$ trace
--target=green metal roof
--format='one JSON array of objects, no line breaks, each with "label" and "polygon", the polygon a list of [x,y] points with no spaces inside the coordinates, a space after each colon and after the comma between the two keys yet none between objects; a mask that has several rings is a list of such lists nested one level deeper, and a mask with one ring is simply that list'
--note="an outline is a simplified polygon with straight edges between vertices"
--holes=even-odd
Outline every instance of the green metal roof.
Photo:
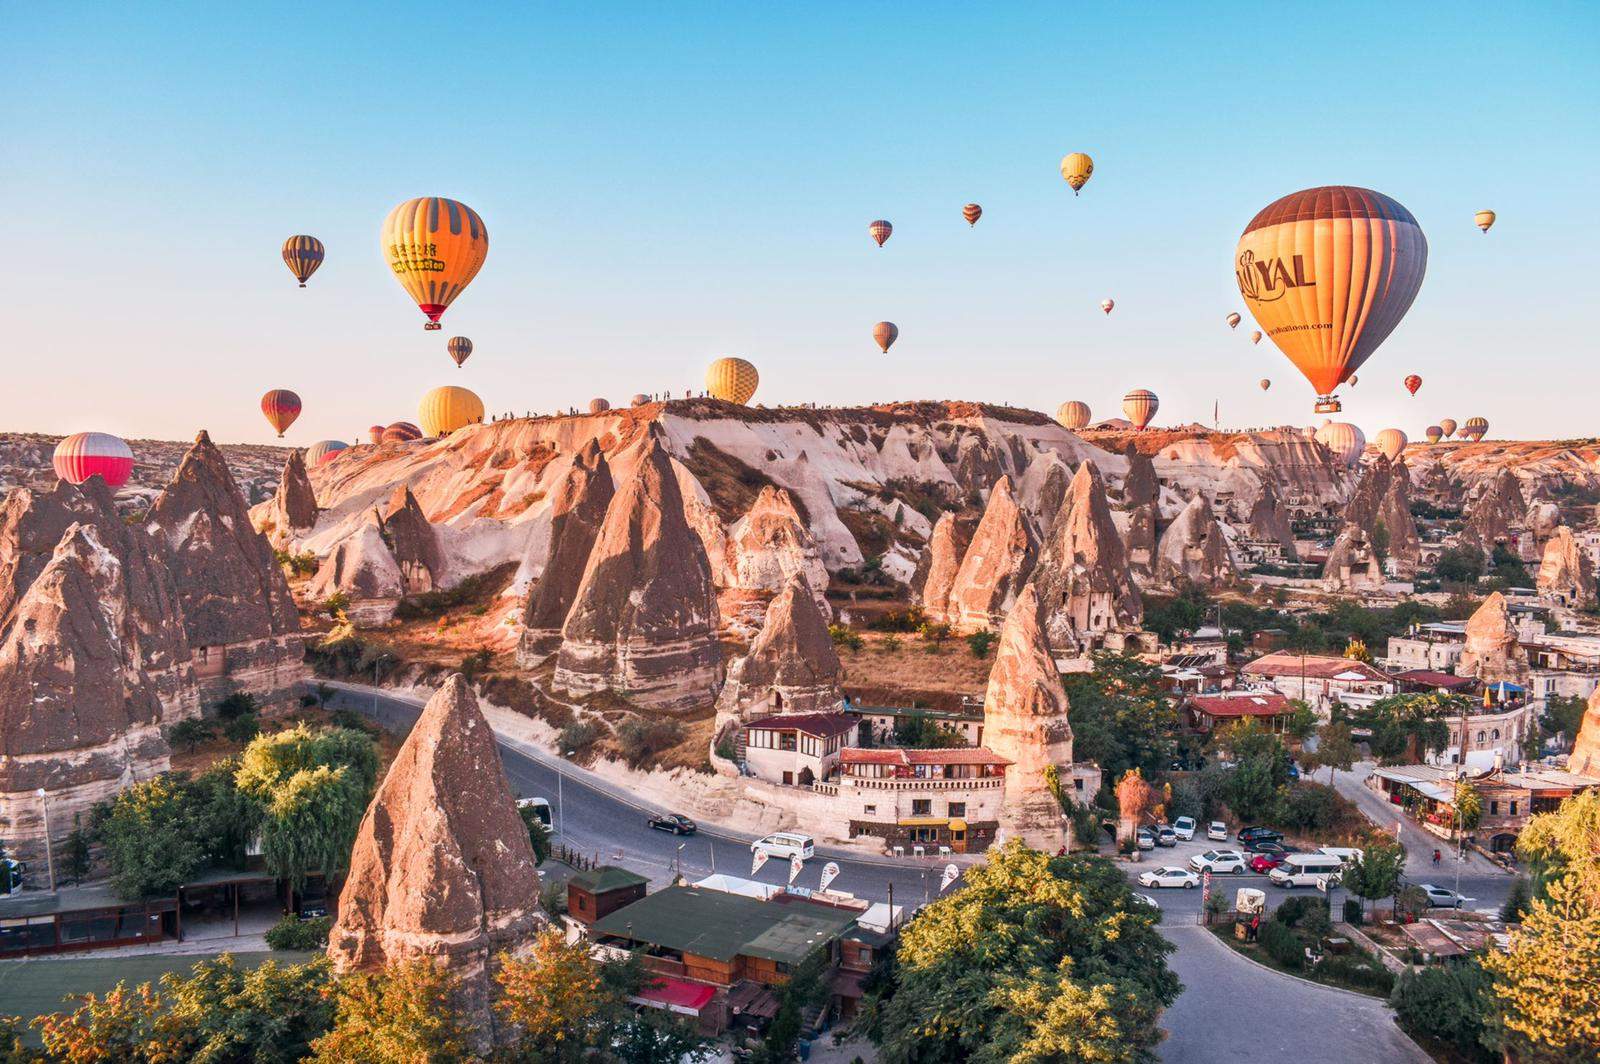
[{"label": "green metal roof", "polygon": [[835,938],[855,922],[855,914],[810,904],[765,901],[699,887],[673,887],[653,893],[607,916],[594,926],[600,934],[625,938],[723,962],[742,955],[792,964],[803,962],[814,950]]},{"label": "green metal roof", "polygon": [[621,888],[647,884],[648,880],[643,876],[617,866],[605,865],[576,873],[567,881],[591,893],[602,893]]}]

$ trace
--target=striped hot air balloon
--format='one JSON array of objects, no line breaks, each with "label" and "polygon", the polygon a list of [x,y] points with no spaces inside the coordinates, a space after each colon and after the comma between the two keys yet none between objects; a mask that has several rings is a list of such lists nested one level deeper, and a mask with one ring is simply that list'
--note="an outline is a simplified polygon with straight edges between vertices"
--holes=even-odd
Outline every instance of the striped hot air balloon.
[{"label": "striped hot air balloon", "polygon": [[1062,158],[1060,168],[1062,176],[1073,190],[1075,197],[1093,174],[1094,166],[1091,156],[1081,152],[1072,152]]},{"label": "striped hot air balloon", "polygon": [[869,235],[881,249],[893,231],[893,225],[887,220],[878,219],[869,223]]},{"label": "striped hot air balloon", "polygon": [[1410,374],[1404,380],[1404,385],[1410,394],[1414,396],[1420,388],[1423,382],[1421,376],[1414,374]]},{"label": "striped hot air balloon", "polygon": [[874,340],[880,347],[883,353],[887,353],[898,337],[899,333],[898,327],[894,323],[886,321],[881,321],[874,326],[873,333]]},{"label": "striped hot air balloon", "polygon": [[264,394],[260,403],[262,412],[277,433],[278,438],[282,438],[285,432],[300,415],[302,408],[300,397],[294,392],[284,389],[273,389]]},{"label": "striped hot air balloon", "polygon": [[588,408],[591,414],[598,414],[611,410],[611,404],[604,398],[597,397],[590,400]]},{"label": "striped hot air balloon", "polygon": [[325,247],[319,239],[308,235],[296,235],[288,238],[282,247],[282,258],[299,283],[300,288],[307,287],[306,282],[325,260]]},{"label": "striped hot air balloon", "polygon": [[1461,428],[1461,436],[1473,442],[1478,442],[1486,435],[1489,427],[1487,420],[1481,417],[1472,417],[1467,420]]},{"label": "striped hot air balloon", "polygon": [[340,440],[321,440],[307,448],[304,457],[306,465],[313,468],[329,461],[342,451],[347,450],[349,445]]},{"label": "striped hot air balloon", "polygon": [[968,203],[963,207],[962,212],[963,216],[968,223],[970,227],[975,225],[977,221],[981,218],[983,211],[982,207],[976,203]]},{"label": "striped hot air balloon", "polygon": [[473,343],[469,338],[462,336],[454,336],[447,343],[447,352],[459,369],[471,354],[473,350]]},{"label": "striped hot air balloon", "polygon": [[1138,431],[1143,431],[1153,418],[1159,407],[1159,400],[1155,393],[1146,389],[1136,389],[1127,393],[1124,397],[1122,406],[1124,413]]},{"label": "striped hot air balloon", "polygon": [[1475,223],[1482,232],[1487,233],[1496,221],[1496,213],[1492,210],[1481,210],[1475,213]]},{"label": "striped hot air balloon", "polygon": [[1457,421],[1452,418],[1444,418],[1439,421],[1439,425],[1445,438],[1450,438],[1455,435],[1458,427]]},{"label": "striped hot air balloon", "polygon": [[383,223],[381,234],[382,251],[396,278],[427,318],[424,329],[440,330],[439,318],[481,269],[488,251],[487,229],[477,212],[457,201],[440,197],[423,197],[403,202],[391,211]]},{"label": "striped hot air balloon", "polygon": [[1358,464],[1366,446],[1366,439],[1359,427],[1349,423],[1327,421],[1316,432],[1315,439],[1330,451],[1337,460],[1348,468],[1353,468]]},{"label": "striped hot air balloon", "polygon": [[382,442],[386,443],[397,442],[407,442],[421,439],[423,435],[421,428],[413,423],[401,421],[390,424],[384,429],[382,435]]},{"label": "striped hot air balloon", "polygon": [[443,386],[433,389],[425,394],[419,405],[419,420],[425,435],[434,438],[442,438],[468,425],[483,422],[485,409],[481,399],[469,389],[453,386]]},{"label": "striped hot air balloon", "polygon": [[630,406],[637,407],[648,404],[651,400],[649,395],[642,393],[637,393],[630,398]]},{"label": "striped hot air balloon", "polygon": [[375,445],[383,442],[384,434],[386,426],[381,425],[374,425],[369,427],[368,433],[370,442]]},{"label": "striped hot air balloon", "polygon": [[58,477],[74,485],[79,485],[92,476],[99,476],[111,489],[119,488],[129,480],[134,464],[133,454],[127,443],[117,436],[98,432],[81,432],[66,437],[57,444],[53,454],[52,464]]},{"label": "striped hot air balloon", "polygon": [[1091,413],[1089,406],[1081,401],[1074,400],[1061,403],[1056,413],[1056,420],[1065,428],[1075,431],[1083,429],[1090,423]]},{"label": "striped hot air balloon", "polygon": [[1230,329],[1235,329],[1242,320],[1242,316],[1237,312],[1230,312],[1225,319]]},{"label": "striped hot air balloon", "polygon": [[1380,452],[1391,462],[1395,461],[1403,452],[1409,441],[1405,433],[1397,428],[1386,428],[1378,433],[1374,441]]},{"label": "striped hot air balloon", "polygon": [[1441,426],[1437,425],[1431,425],[1426,428],[1425,433],[1427,440],[1430,444],[1437,444],[1442,439],[1444,434]]},{"label": "striped hot air balloon", "polygon": [[707,389],[713,397],[740,405],[746,404],[756,392],[759,382],[759,375],[754,365],[746,360],[734,357],[724,357],[713,361],[707,369],[705,381]]}]

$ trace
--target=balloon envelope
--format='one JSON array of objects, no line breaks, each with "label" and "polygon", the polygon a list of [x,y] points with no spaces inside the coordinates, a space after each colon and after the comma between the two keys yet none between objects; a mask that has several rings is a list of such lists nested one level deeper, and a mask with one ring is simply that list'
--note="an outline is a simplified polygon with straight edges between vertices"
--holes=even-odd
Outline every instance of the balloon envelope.
[{"label": "balloon envelope", "polygon": [[887,220],[878,219],[869,223],[869,235],[877,244],[881,248],[893,232],[893,225]]},{"label": "balloon envelope", "polygon": [[1451,418],[1444,418],[1439,421],[1439,425],[1446,439],[1455,435],[1458,425],[1455,419]]},{"label": "balloon envelope", "polygon": [[1422,379],[1419,375],[1413,374],[1407,376],[1404,380],[1404,385],[1410,394],[1415,395],[1423,383]]},{"label": "balloon envelope", "polygon": [[1267,206],[1246,226],[1235,251],[1236,280],[1247,307],[1264,331],[1316,389],[1319,413],[1342,409],[1333,391],[1373,354],[1399,323],[1419,292],[1427,264],[1427,242],[1413,215],[1398,202],[1376,191],[1347,186],[1328,186],[1292,193]]},{"label": "balloon envelope", "polygon": [[591,414],[597,414],[605,412],[611,409],[611,404],[604,398],[597,397],[592,399],[589,404],[589,410]]},{"label": "balloon envelope", "polygon": [[963,207],[962,212],[963,216],[970,226],[975,226],[976,222],[982,215],[983,211],[981,206],[976,203],[968,203]]},{"label": "balloon envelope", "polygon": [[348,449],[348,445],[342,441],[334,440],[323,440],[315,443],[306,449],[304,458],[307,467],[316,467],[330,460],[339,453]]},{"label": "balloon envelope", "polygon": [[133,454],[127,443],[117,436],[98,432],[81,432],[62,438],[53,451],[52,465],[59,478],[75,485],[81,484],[91,476],[100,476],[111,489],[119,488],[129,480],[134,464]]},{"label": "balloon envelope", "polygon": [[1265,391],[1269,390],[1272,384],[1271,379],[1263,378],[1258,382],[1261,390]]},{"label": "balloon envelope", "polygon": [[1378,433],[1374,442],[1382,454],[1392,462],[1396,460],[1404,450],[1409,441],[1405,433],[1397,428],[1386,428]]},{"label": "balloon envelope", "polygon": [[393,423],[385,428],[382,434],[382,442],[406,442],[421,439],[423,434],[421,428],[411,422],[402,422]]},{"label": "balloon envelope", "polygon": [[1060,168],[1062,176],[1073,190],[1076,195],[1092,176],[1094,165],[1090,156],[1081,152],[1072,152],[1063,157]]},{"label": "balloon envelope", "polygon": [[1100,306],[1104,313],[1108,315],[1111,313],[1115,305],[1114,300],[1109,298],[1101,301]]},{"label": "balloon envelope", "polygon": [[1479,417],[1472,417],[1467,420],[1461,428],[1461,435],[1474,442],[1481,440],[1487,433],[1489,425],[1486,419]]},{"label": "balloon envelope", "polygon": [[368,434],[370,442],[375,445],[383,442],[385,426],[381,425],[374,425],[369,427]]},{"label": "balloon envelope", "polygon": [[1425,431],[1425,436],[1430,444],[1437,444],[1442,438],[1444,433],[1440,425],[1429,425]]},{"label": "balloon envelope", "polygon": [[745,404],[754,396],[759,383],[759,376],[754,365],[746,360],[734,357],[724,357],[713,361],[707,369],[705,380],[707,389],[713,397],[737,404]]},{"label": "balloon envelope", "polygon": [[419,405],[419,420],[424,434],[429,437],[442,438],[467,425],[482,422],[484,414],[484,406],[480,398],[469,389],[453,386],[443,386],[434,389],[425,394]]},{"label": "balloon envelope", "polygon": [[883,353],[887,353],[900,334],[898,328],[893,322],[881,321],[874,326],[873,333],[874,340],[880,347]]},{"label": "balloon envelope", "polygon": [[381,229],[382,252],[396,278],[427,318],[424,329],[439,329],[439,318],[481,269],[488,251],[487,229],[476,211],[457,201],[440,197],[423,197],[402,202],[389,213]]},{"label": "balloon envelope", "polygon": [[1122,405],[1124,412],[1136,429],[1142,431],[1149,423],[1159,408],[1159,399],[1154,393],[1146,389],[1135,389],[1125,394]]},{"label": "balloon envelope", "polygon": [[1329,450],[1338,461],[1351,468],[1358,464],[1366,445],[1364,433],[1356,426],[1350,423],[1329,421],[1324,423],[1316,432],[1315,439]]},{"label": "balloon envelope", "polygon": [[1231,329],[1236,327],[1242,320],[1242,316],[1237,312],[1230,312],[1226,318],[1227,323]]},{"label": "balloon envelope", "polygon": [[1263,334],[1258,330],[1251,333],[1251,340],[1252,344],[1258,344],[1262,338]]},{"label": "balloon envelope", "polygon": [[1091,413],[1088,405],[1080,401],[1073,400],[1062,403],[1058,408],[1056,416],[1057,421],[1065,428],[1076,431],[1085,428],[1090,423]]},{"label": "balloon envelope", "polygon": [[1486,233],[1492,226],[1496,219],[1496,213],[1492,210],[1481,210],[1475,213],[1475,223],[1480,230]]},{"label": "balloon envelope", "polygon": [[325,259],[325,249],[323,243],[317,238],[307,235],[296,235],[288,238],[282,247],[282,258],[299,283],[299,287],[304,288],[309,277],[315,273]]},{"label": "balloon envelope", "polygon": [[280,438],[298,417],[302,409],[302,403],[297,393],[284,389],[273,389],[264,394],[260,404],[263,413]]},{"label": "balloon envelope", "polygon": [[451,337],[447,344],[447,352],[459,369],[473,351],[473,343],[469,338],[462,336]]}]

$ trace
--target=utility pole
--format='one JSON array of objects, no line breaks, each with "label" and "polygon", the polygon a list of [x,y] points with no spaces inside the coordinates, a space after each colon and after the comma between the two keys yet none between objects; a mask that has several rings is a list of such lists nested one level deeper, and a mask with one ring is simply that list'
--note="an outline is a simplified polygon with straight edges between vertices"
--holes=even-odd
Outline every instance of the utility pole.
[{"label": "utility pole", "polygon": [[43,815],[44,837],[46,852],[49,889],[52,894],[56,892],[56,882],[53,865],[53,852],[51,839],[47,791],[41,786],[35,793],[40,801]]}]

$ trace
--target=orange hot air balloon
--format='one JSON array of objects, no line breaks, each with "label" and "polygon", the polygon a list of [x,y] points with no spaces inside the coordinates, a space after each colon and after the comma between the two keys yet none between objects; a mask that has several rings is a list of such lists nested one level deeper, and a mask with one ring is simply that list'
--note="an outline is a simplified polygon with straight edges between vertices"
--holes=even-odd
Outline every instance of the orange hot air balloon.
[{"label": "orange hot air balloon", "polygon": [[1427,241],[1413,215],[1395,200],[1371,190],[1347,186],[1328,186],[1292,193],[1267,206],[1245,228],[1235,252],[1235,275],[1248,309],[1265,332],[1317,390],[1317,412],[1334,412],[1342,408],[1333,390],[1368,359],[1400,322],[1419,291],[1427,263]]},{"label": "orange hot air balloon", "polygon": [[977,221],[981,218],[983,211],[982,207],[976,203],[968,203],[963,207],[962,212],[963,216],[968,223],[970,227],[975,225]]},{"label": "orange hot air balloon", "polygon": [[1263,334],[1258,330],[1251,333],[1251,340],[1252,344],[1258,344],[1262,338]]},{"label": "orange hot air balloon", "polygon": [[1075,197],[1093,174],[1094,166],[1091,156],[1081,152],[1072,152],[1062,158],[1060,168],[1062,176],[1073,190]]},{"label": "orange hot air balloon", "polygon": [[756,392],[759,382],[759,376],[755,366],[743,358],[723,357],[712,362],[706,372],[706,386],[712,397],[739,405],[747,404]]},{"label": "orange hot air balloon", "polygon": [[386,426],[382,425],[371,425],[368,430],[368,435],[371,444],[375,445],[382,442]]},{"label": "orange hot air balloon", "polygon": [[893,227],[889,221],[880,219],[869,222],[869,234],[879,247],[883,246],[892,233]]},{"label": "orange hot air balloon", "polygon": [[1073,400],[1062,403],[1057,409],[1056,420],[1065,428],[1075,431],[1083,429],[1090,423],[1091,415],[1090,407],[1081,401]]},{"label": "orange hot air balloon", "polygon": [[286,430],[291,426],[301,413],[302,405],[300,397],[294,392],[283,389],[273,389],[264,394],[260,403],[263,414],[276,431],[278,438],[282,438]]},{"label": "orange hot air balloon", "polygon": [[1115,304],[1114,300],[1109,298],[1101,301],[1100,306],[1104,313],[1108,315],[1111,313],[1114,308]]},{"label": "orange hot air balloon", "polygon": [[1475,212],[1475,223],[1482,232],[1487,233],[1494,223],[1496,219],[1496,213],[1492,210],[1485,210]]},{"label": "orange hot air balloon", "polygon": [[1413,374],[1407,376],[1404,380],[1404,385],[1410,394],[1414,396],[1420,388],[1422,384],[1422,379],[1419,375]]},{"label": "orange hot air balloon", "polygon": [[1123,411],[1137,430],[1143,431],[1149,423],[1159,408],[1159,400],[1156,394],[1146,389],[1136,389],[1123,396]]},{"label": "orange hot air balloon", "polygon": [[325,247],[319,239],[308,235],[295,235],[286,239],[282,249],[282,259],[295,276],[301,288],[307,287],[306,281],[316,272],[325,259]]},{"label": "orange hot air balloon", "polygon": [[439,318],[476,275],[486,259],[488,247],[487,230],[479,214],[460,202],[440,197],[424,197],[406,201],[392,210],[384,221],[381,232],[382,251],[398,281],[428,318],[424,329],[440,330]]},{"label": "orange hot air balloon", "polygon": [[1242,320],[1242,316],[1237,312],[1230,312],[1226,317],[1226,321],[1230,329],[1235,329]]},{"label": "orange hot air balloon", "polygon": [[1258,383],[1261,390],[1265,391],[1269,390],[1272,384],[1271,379],[1263,378]]},{"label": "orange hot air balloon", "polygon": [[898,327],[894,323],[886,321],[881,321],[874,326],[873,333],[874,340],[880,347],[883,353],[887,353],[898,337],[899,333]]},{"label": "orange hot air balloon", "polygon": [[1458,425],[1457,421],[1452,418],[1444,418],[1439,421],[1439,425],[1445,438],[1449,438],[1455,435]]},{"label": "orange hot air balloon", "polygon": [[451,338],[447,343],[447,352],[459,369],[474,350],[472,341],[468,338],[463,336],[457,336]]}]

